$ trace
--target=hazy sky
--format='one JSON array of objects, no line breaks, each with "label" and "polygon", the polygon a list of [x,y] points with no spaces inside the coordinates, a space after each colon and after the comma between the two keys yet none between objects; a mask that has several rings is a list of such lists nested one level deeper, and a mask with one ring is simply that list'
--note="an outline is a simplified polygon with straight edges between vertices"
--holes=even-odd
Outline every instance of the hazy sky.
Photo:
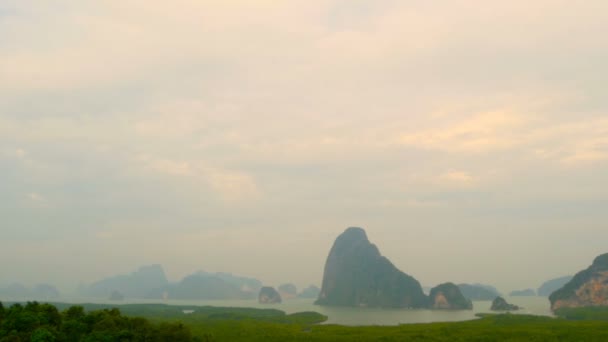
[{"label": "hazy sky", "polygon": [[445,281],[490,283],[504,290],[537,286],[546,279],[573,273],[589,265],[595,256],[608,250],[608,3],[604,0],[569,1],[561,0],[514,1],[328,0],[302,1],[248,0],[98,0],[1,0],[0,13],[0,283],[49,281],[67,289],[113,274],[131,272],[142,264],[161,263],[172,281],[199,269],[255,276],[271,286],[290,281],[301,287],[313,283],[320,285],[325,258],[336,236],[349,226],[364,226],[371,240],[401,269],[429,286]]}]

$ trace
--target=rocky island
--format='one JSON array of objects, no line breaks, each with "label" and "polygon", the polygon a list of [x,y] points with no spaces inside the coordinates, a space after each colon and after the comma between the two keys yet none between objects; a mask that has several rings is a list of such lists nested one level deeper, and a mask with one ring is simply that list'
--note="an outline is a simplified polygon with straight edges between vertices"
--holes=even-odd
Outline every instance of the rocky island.
[{"label": "rocky island", "polygon": [[508,303],[505,299],[499,296],[493,300],[490,310],[495,311],[516,311],[520,309],[520,307],[516,305]]},{"label": "rocky island", "polygon": [[562,308],[569,308],[595,306],[608,306],[608,252],[595,258],[591,266],[584,270],[579,272],[567,283],[560,289],[552,293],[549,297],[551,304],[551,309],[556,310]]},{"label": "rocky island", "polygon": [[465,310],[469,310],[473,308],[471,300],[465,298],[457,286],[451,282],[438,285],[437,287],[431,289],[429,297],[430,301],[430,307],[434,309]]},{"label": "rocky island", "polygon": [[443,285],[432,290],[433,296],[433,302],[425,295],[419,282],[413,277],[399,270],[385,257],[381,255],[378,248],[368,240],[366,233],[362,228],[350,227],[337,237],[330,251],[326,261],[321,291],[315,304],[333,306],[377,307],[392,308],[458,308],[462,306],[461,299],[465,300],[457,286]]},{"label": "rocky island", "polygon": [[278,291],[272,287],[268,286],[265,286],[261,288],[261,289],[258,296],[258,302],[262,304],[272,304],[281,303],[282,299]]}]

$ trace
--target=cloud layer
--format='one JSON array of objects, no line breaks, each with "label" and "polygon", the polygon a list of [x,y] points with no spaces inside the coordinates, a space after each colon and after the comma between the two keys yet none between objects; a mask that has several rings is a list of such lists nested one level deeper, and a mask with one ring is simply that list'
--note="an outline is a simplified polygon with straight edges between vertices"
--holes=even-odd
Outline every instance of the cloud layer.
[{"label": "cloud layer", "polygon": [[[608,181],[608,108],[604,92],[608,46],[605,1],[587,0],[583,5],[564,1],[487,1],[482,4],[471,1],[313,1],[117,1],[88,2],[62,0],[47,4],[26,0],[7,0],[0,5],[0,199],[2,260],[26,253],[21,262],[0,266],[1,279],[86,281],[151,262],[164,263],[174,279],[198,268],[257,276],[269,284],[290,281],[305,285],[319,282],[325,256],[334,238],[349,225],[365,226],[371,238],[398,266],[429,284],[447,280],[495,283],[505,287],[531,287],[547,278],[575,272],[604,250],[607,195],[601,186]],[[51,275],[41,272],[49,266],[58,270]]]}]

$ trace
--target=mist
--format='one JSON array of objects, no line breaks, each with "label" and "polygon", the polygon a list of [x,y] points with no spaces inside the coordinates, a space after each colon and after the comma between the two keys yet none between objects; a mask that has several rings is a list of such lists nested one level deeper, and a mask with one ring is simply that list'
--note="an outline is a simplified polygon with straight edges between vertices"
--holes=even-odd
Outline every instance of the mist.
[{"label": "mist", "polygon": [[327,0],[306,2],[180,0],[165,2],[107,0],[102,2],[5,0],[0,5],[0,238],[0,287],[16,282],[30,286],[48,282],[66,293],[109,276],[131,273],[142,265],[161,264],[172,283],[199,270],[255,277],[269,286],[292,282],[300,288],[321,283],[324,263],[335,238],[351,225],[365,228],[371,242],[400,269],[429,286],[443,282],[491,284],[503,291],[537,287],[545,280],[577,272],[606,250],[608,211],[608,121],[605,88],[608,41],[607,2],[590,0],[582,4],[563,1],[487,1],[480,5],[465,1],[420,2]]}]

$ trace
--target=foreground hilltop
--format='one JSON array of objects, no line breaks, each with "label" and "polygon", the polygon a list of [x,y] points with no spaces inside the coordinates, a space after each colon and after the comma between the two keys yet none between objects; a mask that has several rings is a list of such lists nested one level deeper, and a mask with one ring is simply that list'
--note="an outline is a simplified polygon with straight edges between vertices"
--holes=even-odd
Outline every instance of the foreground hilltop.
[{"label": "foreground hilltop", "polygon": [[591,266],[584,270],[579,272],[567,283],[560,289],[552,293],[549,297],[551,304],[551,309],[556,310],[562,308],[570,308],[594,306],[608,306],[608,252],[595,258]]},{"label": "foreground hilltop", "polygon": [[419,282],[413,277],[399,270],[385,257],[381,255],[377,247],[369,241],[363,228],[349,227],[335,241],[330,251],[325,265],[322,288],[316,304],[332,306],[390,307],[399,308],[434,308],[467,309],[471,307],[470,301],[463,300],[463,296],[457,286],[444,284],[430,291],[433,295],[432,299],[425,295]]}]

